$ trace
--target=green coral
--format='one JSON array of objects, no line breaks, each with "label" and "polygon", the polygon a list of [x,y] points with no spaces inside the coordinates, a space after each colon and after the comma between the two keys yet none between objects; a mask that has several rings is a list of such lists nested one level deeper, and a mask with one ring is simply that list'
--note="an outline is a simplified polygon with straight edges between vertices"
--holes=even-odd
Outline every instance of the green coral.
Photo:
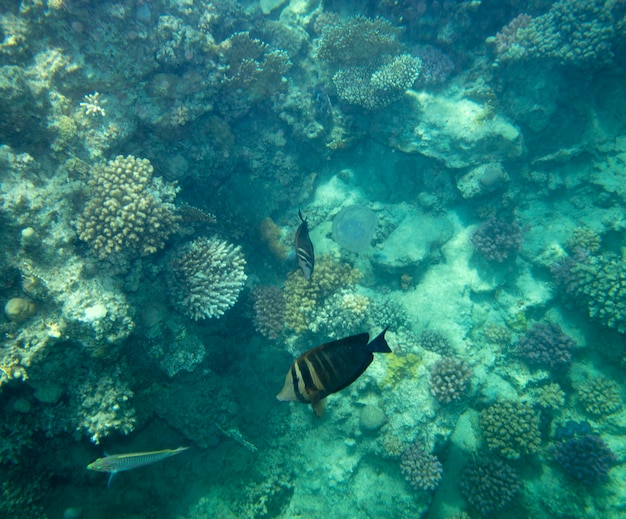
[{"label": "green coral", "polygon": [[620,387],[616,382],[603,376],[598,376],[582,384],[578,389],[578,398],[585,411],[596,416],[603,416],[614,413],[622,409],[623,404]]},{"label": "green coral", "polygon": [[554,410],[562,407],[565,403],[565,394],[561,388],[557,383],[550,383],[535,389],[531,393],[533,402],[541,408],[545,410]]},{"label": "green coral", "polygon": [[523,455],[529,455],[538,452],[540,448],[539,413],[533,409],[530,404],[518,401],[504,401],[495,403],[481,411],[480,421],[484,438],[490,450],[495,451],[509,459],[518,459]]}]

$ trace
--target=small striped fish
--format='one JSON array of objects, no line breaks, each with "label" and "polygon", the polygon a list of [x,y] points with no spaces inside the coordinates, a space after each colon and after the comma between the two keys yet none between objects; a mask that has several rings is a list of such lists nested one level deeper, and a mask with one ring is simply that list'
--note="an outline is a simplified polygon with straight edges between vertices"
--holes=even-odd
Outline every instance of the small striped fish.
[{"label": "small striped fish", "polygon": [[276,399],[283,401],[296,401],[310,404],[318,417],[323,414],[324,400],[328,395],[339,391],[354,382],[367,368],[373,360],[373,352],[392,353],[385,339],[386,329],[369,343],[369,333],[364,333],[323,344],[304,353],[295,360],[286,375],[284,385]]},{"label": "small striped fish", "polygon": [[309,236],[308,225],[307,220],[303,218],[301,211],[299,209],[298,213],[301,223],[296,232],[295,239],[295,249],[298,265],[302,272],[306,280],[310,280],[314,269],[314,248]]},{"label": "small striped fish", "polygon": [[180,453],[188,449],[188,447],[180,447],[176,449],[168,449],[157,451],[111,455],[104,458],[100,458],[88,465],[87,469],[101,472],[105,472],[113,474],[123,471],[130,470],[157,462]]}]

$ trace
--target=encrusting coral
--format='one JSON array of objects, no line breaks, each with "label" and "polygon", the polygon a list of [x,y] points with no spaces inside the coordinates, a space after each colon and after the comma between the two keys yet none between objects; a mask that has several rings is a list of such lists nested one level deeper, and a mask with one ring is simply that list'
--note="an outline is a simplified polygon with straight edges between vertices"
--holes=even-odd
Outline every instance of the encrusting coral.
[{"label": "encrusting coral", "polygon": [[118,156],[104,165],[99,165],[91,169],[88,192],[89,200],[75,222],[80,239],[86,242],[98,257],[105,258],[114,253],[135,251],[143,256],[153,253],[162,248],[170,234],[176,230],[179,219],[173,204],[177,190],[174,184],[166,183],[153,177],[153,168],[149,161],[131,156]]},{"label": "encrusting coral", "polygon": [[533,410],[532,406],[528,403],[515,401],[496,402],[487,408],[481,411],[480,421],[484,438],[490,450],[495,451],[509,459],[518,459],[523,455],[533,454],[539,451],[540,446],[539,413]]},{"label": "encrusting coral", "polygon": [[199,238],[182,247],[170,263],[169,287],[174,306],[182,313],[195,320],[222,316],[236,301],[247,277],[244,272],[245,261],[239,246],[235,246],[217,238]]}]

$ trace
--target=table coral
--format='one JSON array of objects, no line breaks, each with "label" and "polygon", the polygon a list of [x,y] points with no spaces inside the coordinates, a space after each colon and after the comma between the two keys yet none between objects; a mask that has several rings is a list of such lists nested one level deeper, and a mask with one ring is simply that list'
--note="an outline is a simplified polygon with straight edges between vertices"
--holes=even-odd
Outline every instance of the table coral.
[{"label": "table coral", "polygon": [[114,253],[135,251],[144,256],[155,252],[163,247],[168,237],[177,227],[179,218],[176,214],[173,203],[177,190],[174,184],[169,184],[152,177],[153,168],[149,161],[131,156],[118,156],[106,164],[92,168],[88,192],[89,199],[82,212],[77,218],[76,225],[80,239],[86,242],[98,257],[105,258]]},{"label": "table coral", "polygon": [[484,438],[490,450],[495,451],[509,459],[518,459],[523,455],[533,454],[539,451],[541,441],[539,429],[539,413],[533,410],[532,406],[528,403],[515,401],[504,401],[495,403],[481,411],[480,421]]},{"label": "table coral", "polygon": [[170,263],[170,272],[168,283],[173,303],[180,312],[195,320],[222,316],[236,301],[247,277],[244,272],[245,260],[239,247],[217,238],[199,238],[182,247]]}]

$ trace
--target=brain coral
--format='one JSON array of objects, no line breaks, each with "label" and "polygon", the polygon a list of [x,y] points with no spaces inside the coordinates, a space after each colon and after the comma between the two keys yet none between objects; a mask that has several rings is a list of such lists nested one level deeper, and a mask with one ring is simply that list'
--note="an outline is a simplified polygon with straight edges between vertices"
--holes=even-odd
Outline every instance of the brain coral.
[{"label": "brain coral", "polygon": [[189,317],[195,320],[207,318],[219,317],[235,303],[247,277],[244,272],[245,260],[238,247],[218,239],[199,238],[187,244],[178,252],[170,263],[170,274],[168,283],[175,307]]},{"label": "brain coral", "polygon": [[169,184],[152,177],[153,168],[148,160],[129,156],[119,156],[105,165],[92,168],[88,194],[89,199],[82,212],[77,218],[76,225],[80,239],[88,243],[92,250],[101,258],[105,258],[116,252],[136,251],[143,256],[153,253],[164,246],[165,241],[177,227],[179,218],[175,213],[175,207],[173,203],[177,190],[174,184]]}]

